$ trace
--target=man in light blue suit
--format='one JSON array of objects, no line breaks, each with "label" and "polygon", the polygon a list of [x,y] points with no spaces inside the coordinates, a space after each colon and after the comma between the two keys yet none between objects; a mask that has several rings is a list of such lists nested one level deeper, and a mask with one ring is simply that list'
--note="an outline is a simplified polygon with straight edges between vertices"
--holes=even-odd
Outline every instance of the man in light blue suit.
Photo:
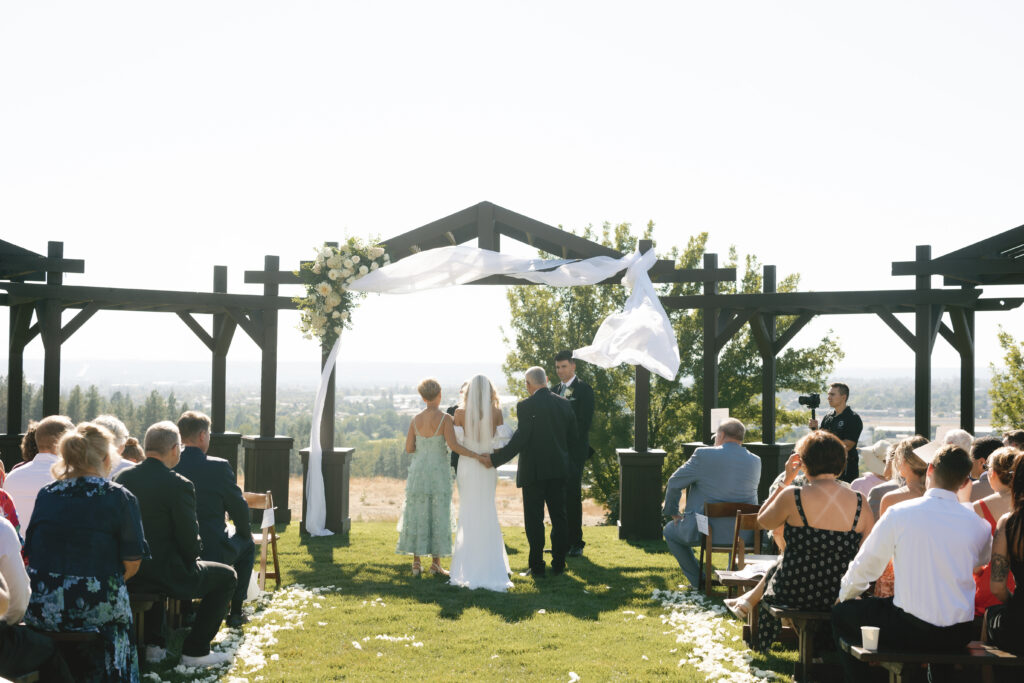
[{"label": "man in light blue suit", "polygon": [[[699,566],[692,548],[703,543],[703,537],[698,531],[696,514],[703,514],[704,504],[722,502],[757,503],[757,491],[761,470],[761,460],[742,446],[745,430],[743,423],[733,418],[727,418],[718,428],[713,447],[698,448],[689,459],[670,478],[666,486],[664,514],[673,518],[665,527],[663,533],[670,549],[692,587],[698,586]],[[710,520],[712,534],[715,539],[732,539],[735,521],[721,518]],[[685,510],[680,516],[679,503],[683,490],[687,488]]]}]

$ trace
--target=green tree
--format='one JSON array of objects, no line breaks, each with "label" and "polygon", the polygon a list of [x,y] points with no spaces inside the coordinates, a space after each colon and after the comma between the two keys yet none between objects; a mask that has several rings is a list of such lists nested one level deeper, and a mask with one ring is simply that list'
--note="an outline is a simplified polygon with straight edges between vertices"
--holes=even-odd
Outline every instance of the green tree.
[{"label": "green tree", "polygon": [[999,370],[994,363],[990,364],[992,379],[989,394],[992,400],[992,426],[997,429],[1012,429],[1024,426],[1024,343],[1019,342],[1000,326],[998,334],[998,340],[1004,352],[1004,368]]},{"label": "green tree", "polygon": [[[568,287],[526,286],[509,288],[507,296],[511,312],[510,332],[503,338],[509,350],[503,368],[510,389],[522,393],[522,372],[531,365],[550,367],[556,351],[589,345],[605,316],[622,309],[628,294],[624,287]],[[696,439],[701,422],[703,319],[700,310],[666,311],[678,338],[681,362],[679,375],[671,381],[652,375],[648,426],[650,445],[667,450],[666,475],[681,463],[684,444]],[[595,498],[609,507],[612,519],[617,517],[619,474],[615,447],[627,447],[633,442],[634,368],[627,366],[605,369],[581,363],[579,374],[594,386],[597,404],[590,437],[596,452],[584,474]],[[760,438],[761,357],[746,325],[724,348],[719,359],[720,374],[719,405],[730,408],[730,414],[750,425],[749,440]],[[787,349],[777,362],[777,389],[801,391],[818,390],[842,354],[831,333],[813,347]],[[682,269],[699,267],[709,235],[702,233],[690,238],[682,250],[673,248],[659,257],[671,259]],[[749,255],[744,259],[739,283],[721,283],[719,293],[759,292],[762,284],[759,260]],[[635,251],[638,239],[628,224],[603,225],[599,242],[624,254]],[[702,293],[700,283],[675,283],[658,286],[659,294],[682,296]],[[783,409],[777,400],[777,426],[781,430],[803,421],[803,414]],[[791,274],[777,283],[779,292],[796,291],[800,276]],[[796,317],[780,317],[776,325],[781,335]],[[732,248],[726,266],[737,266],[739,259]],[[641,237],[652,240],[654,227],[650,222]],[[582,233],[585,238],[596,239],[590,226]]]},{"label": "green tree", "polygon": [[143,429],[148,429],[148,427],[155,423],[165,419],[166,411],[166,404],[164,400],[156,390],[152,390],[142,409],[142,417]]},{"label": "green tree", "polygon": [[105,412],[105,403],[100,395],[96,385],[90,385],[85,398],[85,413],[86,419],[93,419]]},{"label": "green tree", "polygon": [[79,385],[75,385],[71,391],[65,405],[65,412],[72,422],[77,424],[85,419],[85,408],[82,391]]}]

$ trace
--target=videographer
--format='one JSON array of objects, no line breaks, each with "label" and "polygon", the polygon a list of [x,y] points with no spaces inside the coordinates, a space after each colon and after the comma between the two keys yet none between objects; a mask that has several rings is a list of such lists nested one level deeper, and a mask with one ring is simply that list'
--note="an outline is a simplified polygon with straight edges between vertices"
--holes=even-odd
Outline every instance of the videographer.
[{"label": "videographer", "polygon": [[[836,435],[843,442],[847,455],[847,467],[840,479],[851,484],[859,475],[859,458],[857,448],[857,444],[863,428],[862,420],[847,404],[849,396],[849,387],[842,383],[832,383],[827,394],[827,401],[832,410],[821,421],[820,428]],[[807,425],[812,431],[819,428],[818,420],[812,418]]]}]

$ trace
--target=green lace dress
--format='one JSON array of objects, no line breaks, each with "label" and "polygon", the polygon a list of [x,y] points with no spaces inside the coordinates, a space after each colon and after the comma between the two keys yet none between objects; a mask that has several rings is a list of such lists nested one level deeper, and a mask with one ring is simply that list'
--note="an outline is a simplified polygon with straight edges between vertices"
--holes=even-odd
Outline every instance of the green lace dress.
[{"label": "green lace dress", "polygon": [[408,471],[405,500],[398,524],[399,538],[395,553],[420,555],[449,556],[452,551],[452,476],[449,456],[445,439],[441,432],[444,421],[450,419],[446,414],[432,437],[423,437],[417,432],[415,436],[416,447]]}]

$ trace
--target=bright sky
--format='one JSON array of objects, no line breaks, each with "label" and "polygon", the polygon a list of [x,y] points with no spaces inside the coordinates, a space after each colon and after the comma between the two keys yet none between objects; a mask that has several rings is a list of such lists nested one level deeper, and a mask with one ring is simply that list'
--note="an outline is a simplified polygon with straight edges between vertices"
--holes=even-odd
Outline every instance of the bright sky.
[{"label": "bright sky", "polygon": [[[260,291],[242,282],[243,270],[262,268],[264,254],[277,254],[292,269],[320,243],[350,235],[390,237],[486,199],[547,223],[580,229],[589,224],[656,221],[658,247],[682,246],[689,235],[706,229],[722,259],[730,244],[803,277],[804,290],[911,288],[912,279],[890,277],[891,260],[912,260],[916,244],[932,244],[935,256],[1024,223],[1024,90],[1020,86],[1024,6],[1016,2],[762,2],[236,2],[49,2],[5,3],[0,24],[0,237],[45,254],[47,239],[64,240],[67,257],[86,259],[86,274],[67,277],[68,284],[210,291],[214,264],[228,265],[230,292]],[[468,287],[415,295],[368,298],[342,348],[347,360],[500,361],[506,353],[499,330],[509,315],[502,288]],[[207,358],[206,350],[174,315],[99,313],[64,346],[64,358]],[[873,315],[819,319],[795,339],[810,344],[833,328],[848,354],[843,367],[914,368],[910,351]],[[998,360],[997,323],[1024,338],[1024,312],[978,315],[978,365]],[[317,359],[318,351],[295,331],[296,314],[281,320],[281,360]],[[937,367],[956,367],[957,357],[941,338],[933,359]],[[230,357],[256,358],[259,350],[239,333]],[[1019,289],[989,289],[988,296],[1021,296]],[[27,353],[43,355],[37,340]]]}]

